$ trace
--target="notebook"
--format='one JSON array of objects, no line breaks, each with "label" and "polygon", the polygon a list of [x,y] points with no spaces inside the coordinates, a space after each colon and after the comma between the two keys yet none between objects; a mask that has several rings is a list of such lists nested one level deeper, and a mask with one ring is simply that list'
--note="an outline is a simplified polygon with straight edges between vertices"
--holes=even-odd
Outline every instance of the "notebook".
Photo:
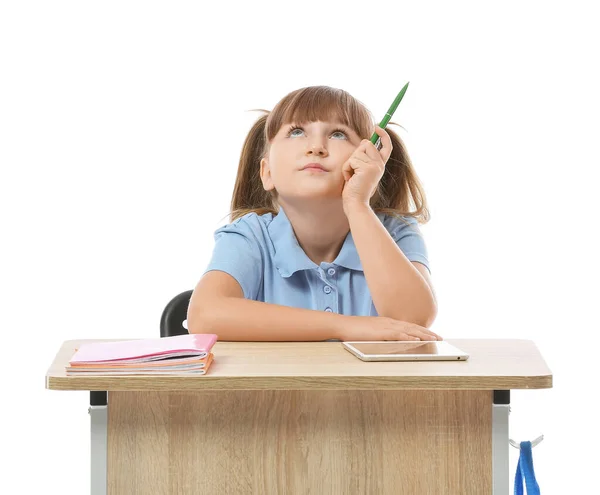
[{"label": "notebook", "polygon": [[213,361],[214,356],[211,350],[217,340],[217,334],[186,334],[181,336],[108,342],[98,342],[83,344],[75,353],[66,368],[66,375],[91,376],[97,375],[172,374],[205,374]]}]

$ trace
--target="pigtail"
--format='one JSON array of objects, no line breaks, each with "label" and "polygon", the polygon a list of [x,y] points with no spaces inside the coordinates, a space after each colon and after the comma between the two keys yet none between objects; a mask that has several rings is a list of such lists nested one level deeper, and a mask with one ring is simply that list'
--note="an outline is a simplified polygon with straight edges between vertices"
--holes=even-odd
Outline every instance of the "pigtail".
[{"label": "pigtail", "polygon": [[389,126],[385,128],[392,141],[392,152],[386,164],[385,171],[380,181],[377,189],[370,202],[372,209],[377,212],[381,212],[396,216],[412,216],[421,224],[428,223],[430,216],[423,187],[417,175],[402,139]]},{"label": "pigtail", "polygon": [[265,128],[269,112],[265,110],[259,110],[265,113],[252,126],[243,144],[230,207],[230,222],[250,212],[255,212],[259,215],[271,212],[276,215],[277,211],[274,204],[272,191],[265,191],[260,176],[260,162],[267,149],[267,142]]}]

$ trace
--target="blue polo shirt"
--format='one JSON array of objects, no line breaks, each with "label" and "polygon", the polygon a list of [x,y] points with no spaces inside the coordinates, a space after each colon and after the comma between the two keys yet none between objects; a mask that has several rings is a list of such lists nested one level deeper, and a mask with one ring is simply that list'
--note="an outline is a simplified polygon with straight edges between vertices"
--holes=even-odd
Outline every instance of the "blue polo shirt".
[{"label": "blue polo shirt", "polygon": [[[245,298],[270,303],[356,316],[378,316],[367,285],[359,256],[352,238],[352,232],[348,233],[340,252],[333,262],[316,264],[309,259],[297,241],[292,227],[282,207],[277,215],[249,213],[214,231],[215,243],[211,259],[204,273],[213,270],[226,272],[236,279],[241,286]],[[426,246],[416,219],[404,216],[409,225],[392,216],[378,212],[378,217],[408,259],[422,263],[430,270]]]}]

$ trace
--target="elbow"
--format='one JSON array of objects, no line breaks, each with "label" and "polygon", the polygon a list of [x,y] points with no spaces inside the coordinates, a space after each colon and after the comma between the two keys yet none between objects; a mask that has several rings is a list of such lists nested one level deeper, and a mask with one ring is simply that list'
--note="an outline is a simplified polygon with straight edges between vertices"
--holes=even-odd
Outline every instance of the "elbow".
[{"label": "elbow", "polygon": [[407,321],[428,329],[432,326],[435,320],[435,316],[431,317],[410,317],[403,319],[403,321]]},{"label": "elbow", "polygon": [[418,325],[429,329],[433,324],[437,316],[437,304],[434,302],[431,306],[418,312],[419,313],[414,312],[410,313],[398,311],[385,311],[378,315],[381,316],[386,316],[400,321],[404,321]]},{"label": "elbow", "polygon": [[191,319],[188,314],[187,323],[187,329],[189,334],[196,334],[207,333],[204,326],[199,318],[195,314]]},{"label": "elbow", "polygon": [[437,316],[438,311],[437,306],[437,302],[433,299],[430,304],[427,306],[415,320],[414,323],[415,323],[426,328],[430,328],[433,324]]},{"label": "elbow", "polygon": [[433,324],[437,316],[437,304],[434,302],[432,306],[425,314],[421,319],[423,323],[416,323],[426,328],[430,328]]},{"label": "elbow", "polygon": [[430,317],[425,319],[423,319],[419,322],[417,322],[417,324],[425,328],[431,328],[435,320],[435,316]]},{"label": "elbow", "polygon": [[438,310],[436,297],[432,295],[426,302],[424,301],[421,307],[416,316],[412,322],[426,328],[430,328],[433,324],[437,316]]},{"label": "elbow", "polygon": [[212,327],[208,313],[205,308],[190,304],[187,313],[187,328],[189,334],[193,334],[212,333]]}]

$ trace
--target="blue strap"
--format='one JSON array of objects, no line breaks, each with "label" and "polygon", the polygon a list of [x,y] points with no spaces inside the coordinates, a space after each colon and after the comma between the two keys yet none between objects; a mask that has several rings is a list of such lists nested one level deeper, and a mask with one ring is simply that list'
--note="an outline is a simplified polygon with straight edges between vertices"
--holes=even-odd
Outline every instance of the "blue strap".
[{"label": "blue strap", "polygon": [[520,445],[520,455],[515,478],[514,493],[516,495],[523,495],[523,478],[525,479],[526,491],[527,495],[540,495],[540,490],[537,482],[535,478],[532,455],[532,449],[531,442],[527,441],[523,441]]}]

